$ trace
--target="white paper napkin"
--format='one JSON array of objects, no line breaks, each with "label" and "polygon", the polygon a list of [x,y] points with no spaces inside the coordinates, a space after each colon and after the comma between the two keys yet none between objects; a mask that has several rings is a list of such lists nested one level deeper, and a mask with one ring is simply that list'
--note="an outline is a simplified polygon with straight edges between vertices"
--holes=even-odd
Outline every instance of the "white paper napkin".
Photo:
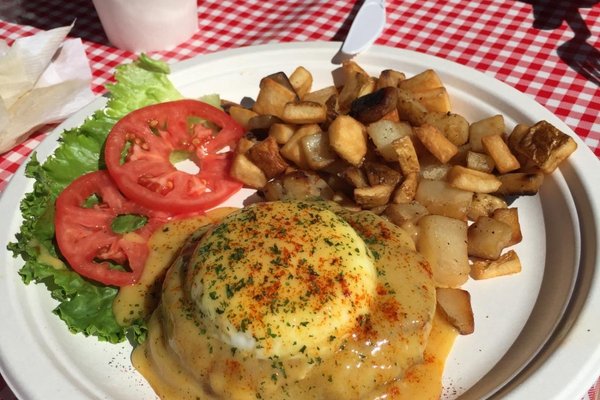
[{"label": "white paper napkin", "polygon": [[80,39],[65,39],[73,25],[42,32],[28,37],[17,39],[10,48],[4,42],[0,42],[0,154],[26,139],[33,131],[46,124],[59,122],[91,102],[95,97],[90,88],[92,76],[85,50]]}]

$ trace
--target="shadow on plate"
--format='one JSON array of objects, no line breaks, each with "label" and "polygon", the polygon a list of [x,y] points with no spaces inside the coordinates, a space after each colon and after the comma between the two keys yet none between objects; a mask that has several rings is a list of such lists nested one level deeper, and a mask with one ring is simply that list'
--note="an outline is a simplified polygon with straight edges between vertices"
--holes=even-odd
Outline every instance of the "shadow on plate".
[{"label": "shadow on plate", "polygon": [[596,85],[600,86],[600,51],[586,41],[591,37],[591,32],[579,11],[580,8],[590,8],[599,3],[599,0],[517,0],[531,5],[534,18],[533,29],[552,30],[560,28],[564,21],[573,32],[573,38],[559,45],[556,50],[559,57],[575,71]]}]

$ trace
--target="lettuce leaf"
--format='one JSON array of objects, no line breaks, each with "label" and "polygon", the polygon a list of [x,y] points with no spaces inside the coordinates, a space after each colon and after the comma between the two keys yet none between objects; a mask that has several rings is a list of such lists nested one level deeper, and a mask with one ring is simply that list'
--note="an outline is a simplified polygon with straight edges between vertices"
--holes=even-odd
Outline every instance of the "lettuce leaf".
[{"label": "lettuce leaf", "polygon": [[118,325],[112,312],[112,302],[117,293],[117,288],[109,287],[84,279],[64,264],[54,239],[54,203],[59,193],[76,178],[85,173],[104,168],[102,153],[104,141],[113,125],[122,117],[133,110],[152,104],[179,99],[183,97],[168,79],[169,68],[167,64],[141,55],[136,61],[116,67],[114,84],[107,85],[109,96],[106,108],[97,111],[78,127],[64,131],[61,135],[58,148],[45,162],[40,163],[34,153],[26,168],[26,176],[35,180],[33,191],[26,194],[20,205],[23,221],[20,231],[16,236],[16,241],[7,245],[15,257],[20,257],[26,262],[19,272],[26,285],[32,282],[44,284],[59,304],[54,311],[68,326],[72,332],[95,336],[100,340],[115,343],[127,339],[141,341],[145,338],[145,326],[143,320],[126,329]]}]

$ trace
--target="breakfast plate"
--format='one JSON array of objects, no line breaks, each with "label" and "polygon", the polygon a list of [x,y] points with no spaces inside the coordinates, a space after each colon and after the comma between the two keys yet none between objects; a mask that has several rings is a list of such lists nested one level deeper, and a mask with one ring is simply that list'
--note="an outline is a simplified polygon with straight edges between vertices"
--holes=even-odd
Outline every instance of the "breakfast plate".
[{"label": "breakfast plate", "polygon": [[[525,240],[515,247],[524,268],[520,274],[483,281],[469,281],[465,286],[471,294],[476,326],[474,334],[458,338],[448,358],[444,375],[443,399],[515,398],[576,399],[594,382],[600,372],[600,325],[597,317],[600,301],[599,257],[600,188],[593,174],[598,168],[598,160],[582,141],[559,119],[527,96],[487,75],[442,59],[409,51],[379,46],[375,46],[355,60],[368,72],[376,76],[381,70],[392,68],[413,75],[427,69],[436,69],[449,92],[454,110],[471,122],[501,113],[509,129],[519,122],[531,124],[544,119],[575,138],[579,149],[553,174],[546,178],[539,195],[515,199]],[[0,317],[3,327],[0,331],[0,370],[13,391],[21,399],[75,398],[80,399],[147,399],[155,396],[150,387],[131,365],[130,358],[132,347],[130,343],[114,345],[70,333],[64,323],[51,312],[55,304],[43,286],[23,284],[17,272],[23,262],[6,250],[6,244],[13,241],[21,223],[18,205],[24,194],[32,189],[32,182],[24,176],[24,164],[17,172],[0,199],[4,229],[0,233]],[[217,92],[224,99],[240,102],[243,98],[257,96],[260,78],[276,71],[290,72],[301,64],[315,76],[314,88],[331,85],[338,65],[332,63],[340,43],[314,42],[262,45],[201,56],[173,65],[171,79],[177,88],[188,98]],[[79,125],[88,115],[105,104],[106,99],[100,98],[57,128],[37,149],[38,159],[43,160],[53,153],[61,130]],[[240,206],[253,191],[242,190],[223,205]]]}]

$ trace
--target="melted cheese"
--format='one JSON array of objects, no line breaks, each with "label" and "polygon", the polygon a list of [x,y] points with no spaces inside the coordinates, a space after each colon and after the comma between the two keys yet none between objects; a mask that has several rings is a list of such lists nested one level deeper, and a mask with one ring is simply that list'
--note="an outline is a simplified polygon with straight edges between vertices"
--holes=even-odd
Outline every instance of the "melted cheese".
[{"label": "melted cheese", "polygon": [[[332,204],[299,203],[260,203],[233,214],[203,236],[198,234],[188,243],[167,273],[162,290],[161,303],[151,317],[147,341],[133,351],[133,364],[147,379],[161,399],[243,399],[254,398],[287,399],[331,398],[360,399],[391,398],[408,389],[393,384],[416,365],[429,365],[430,356],[424,353],[431,329],[435,307],[435,290],[428,264],[415,250],[409,235],[401,229],[370,212],[351,213]],[[312,270],[300,268],[307,263],[313,264]],[[439,391],[439,379],[435,377],[435,390]]]}]

